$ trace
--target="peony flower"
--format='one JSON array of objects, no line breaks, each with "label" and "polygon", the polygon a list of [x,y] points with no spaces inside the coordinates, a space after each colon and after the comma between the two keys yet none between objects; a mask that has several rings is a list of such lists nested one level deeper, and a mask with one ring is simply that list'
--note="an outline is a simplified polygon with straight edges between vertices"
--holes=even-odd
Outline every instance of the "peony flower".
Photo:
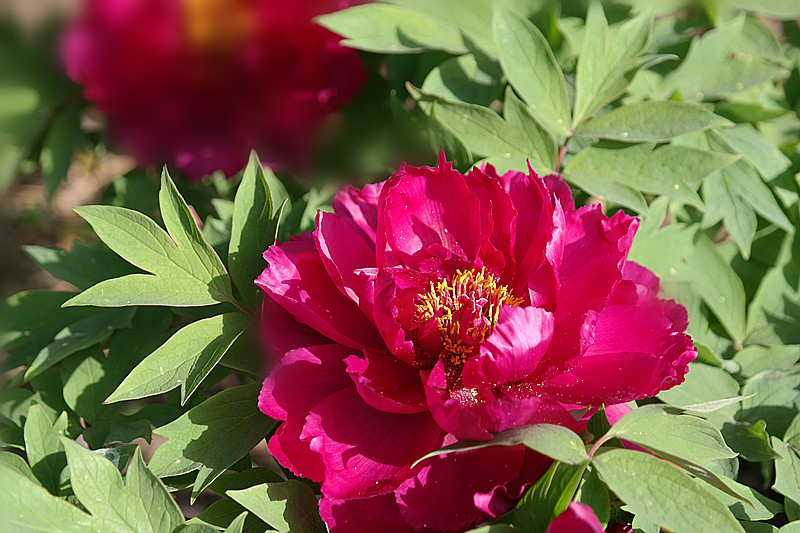
[{"label": "peony flower", "polygon": [[297,474],[322,484],[321,515],[334,533],[366,531],[460,531],[506,513],[549,465],[550,460],[522,446],[494,447],[436,456],[412,467],[416,460],[435,449],[466,439],[490,439],[494,433],[525,424],[548,423],[583,429],[569,410],[632,401],[679,384],[696,352],[688,335],[685,308],[658,298],[659,280],[648,270],[626,259],[639,220],[620,212],[608,219],[597,204],[576,209],[568,186],[558,177],[510,172],[500,177],[491,165],[462,175],[442,158],[437,168],[404,166],[387,181],[359,189],[347,187],[333,200],[334,213],[318,212],[315,230],[268,249],[264,255],[269,265],[256,282],[264,289],[263,328],[268,347],[280,359],[264,385],[258,404],[263,412],[283,422],[268,443],[277,460]]},{"label": "peony flower", "polygon": [[587,505],[576,502],[571,502],[566,510],[557,516],[548,527],[545,533],[604,533],[602,526],[591,508]]},{"label": "peony flower", "polygon": [[351,101],[365,81],[365,70],[355,50],[339,46],[340,37],[313,23],[312,18],[361,1],[307,0],[292,3],[279,0],[89,0],[81,17],[65,35],[62,54],[69,77],[85,87],[85,96],[109,117],[111,136],[144,165],[174,162],[188,177],[197,178],[218,169],[229,175],[239,170],[250,149],[256,146],[273,165],[299,165],[308,155],[312,134],[326,116]]}]

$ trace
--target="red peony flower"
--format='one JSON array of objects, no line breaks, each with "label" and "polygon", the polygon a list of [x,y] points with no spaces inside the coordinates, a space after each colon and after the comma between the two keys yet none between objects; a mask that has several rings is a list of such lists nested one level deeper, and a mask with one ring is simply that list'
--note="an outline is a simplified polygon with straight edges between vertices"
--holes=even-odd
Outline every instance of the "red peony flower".
[{"label": "red peony flower", "polygon": [[277,459],[297,474],[322,483],[321,514],[333,532],[459,531],[507,512],[549,464],[549,460],[523,447],[495,447],[437,456],[413,468],[412,463],[429,452],[462,439],[490,439],[491,434],[528,423],[556,423],[579,431],[580,425],[568,410],[648,397],[680,383],[696,352],[688,335],[685,308],[658,298],[659,281],[650,271],[626,259],[639,220],[620,212],[608,219],[597,204],[576,209],[569,188],[559,177],[511,172],[499,177],[491,165],[462,175],[442,158],[438,168],[403,167],[386,182],[342,190],[334,201],[334,213],[318,212],[315,231],[269,249],[263,254],[269,265],[256,282],[265,290],[263,327],[268,344],[281,360],[264,384],[259,404],[262,411],[283,422],[268,444]]},{"label": "red peony flower", "polygon": [[349,0],[307,0],[292,3],[281,0],[88,0],[84,13],[64,38],[63,58],[69,75],[85,88],[85,96],[109,116],[111,135],[143,165],[173,162],[190,177],[196,178],[218,169],[229,175],[239,170],[250,149],[256,146],[271,163],[297,165],[308,155],[311,135],[325,116],[350,102],[365,81],[365,70],[355,50],[339,46],[340,37],[312,22],[313,17],[362,2]]},{"label": "red peony flower", "polygon": [[571,502],[566,510],[557,516],[549,526],[545,533],[605,533],[598,519],[591,508],[587,505],[576,502]]}]

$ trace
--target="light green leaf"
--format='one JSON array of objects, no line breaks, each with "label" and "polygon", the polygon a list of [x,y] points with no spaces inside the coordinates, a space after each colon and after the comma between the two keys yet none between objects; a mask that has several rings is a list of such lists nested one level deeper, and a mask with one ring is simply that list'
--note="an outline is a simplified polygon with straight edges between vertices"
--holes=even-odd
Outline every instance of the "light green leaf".
[{"label": "light green leaf", "polygon": [[715,314],[737,345],[741,345],[746,334],[746,323],[745,310],[746,298],[742,282],[730,265],[721,255],[712,242],[702,234],[698,234],[695,240],[695,246],[691,254],[684,259],[695,290]]},{"label": "light green leaf", "polygon": [[529,109],[541,124],[562,136],[567,135],[571,119],[569,99],[563,74],[546,39],[536,27],[527,19],[504,9],[498,9],[494,15],[493,32],[500,62],[504,72],[510,83],[529,105]]},{"label": "light green leaf", "polygon": [[66,453],[71,476],[73,490],[83,506],[92,514],[92,520],[95,530],[140,533],[171,531],[183,522],[183,517],[175,503],[159,480],[145,468],[138,448],[131,463],[127,477],[127,485],[123,487],[122,476],[112,462],[100,455],[85,448],[66,438],[61,438]]},{"label": "light green leaf", "polygon": [[296,480],[291,480],[277,483],[267,483],[240,490],[227,490],[227,495],[280,532],[303,533],[326,533],[326,528],[319,515],[317,501],[312,489],[306,484]]},{"label": "light green leaf", "polygon": [[81,134],[80,123],[82,111],[76,106],[70,106],[58,114],[50,126],[44,138],[40,156],[40,161],[47,188],[48,197],[52,197],[62,180],[66,178],[71,163],[74,150],[81,140]]},{"label": "light green leaf", "polygon": [[796,501],[800,500],[800,458],[795,447],[782,442],[779,438],[772,436],[772,447],[782,457],[774,462],[775,468],[775,480],[772,488],[777,492],[785,496],[789,499]]},{"label": "light green leaf", "polygon": [[105,399],[114,387],[113,376],[105,365],[106,359],[99,346],[68,358],[62,366],[61,373],[64,400],[74,412],[91,424],[95,422]]},{"label": "light green leaf", "polygon": [[246,304],[253,306],[259,303],[262,291],[253,282],[264,269],[266,265],[261,254],[276,241],[277,221],[273,219],[271,198],[265,175],[272,171],[264,168],[255,152],[251,152],[250,158],[235,197],[228,257],[228,262],[231,276]]},{"label": "light green leaf", "polygon": [[[772,500],[750,487],[739,483],[726,477],[719,478],[726,485],[729,490],[744,496],[747,498],[746,502],[712,486],[710,489],[714,496],[726,505],[737,519],[744,520],[767,520],[779,513],[783,511],[783,506],[779,503]],[[702,487],[709,488],[706,483]],[[701,479],[696,481],[701,484]]]},{"label": "light green leaf", "polygon": [[84,533],[92,530],[90,516],[64,500],[53,495],[40,485],[14,467],[10,467],[6,462],[0,460],[0,477],[3,481],[0,485],[0,531],[20,533]]},{"label": "light green leaf", "polygon": [[111,310],[99,310],[86,317],[68,325],[56,334],[52,342],[43,348],[38,354],[25,373],[25,379],[29,380],[38,375],[70,355],[94,345],[104,340],[116,329],[129,327],[136,309],[115,309]]},{"label": "light green leaf", "polygon": [[5,120],[9,118],[22,116],[34,112],[40,104],[40,95],[33,87],[2,85],[0,89],[0,120]]},{"label": "light green leaf", "polygon": [[[432,69],[423,82],[421,89],[424,93],[436,95],[448,100],[488,106],[502,95],[502,86],[501,82],[502,74],[499,64],[485,57],[478,57],[473,54],[465,54],[460,56],[447,59]],[[431,106],[423,103],[422,108]]]},{"label": "light green leaf", "polygon": [[751,246],[755,235],[757,224],[755,212],[747,201],[733,190],[724,170],[708,177],[703,183],[703,197],[707,210],[704,216],[703,223],[705,227],[712,227],[718,220],[722,219],[727,230],[738,246],[744,259],[749,259]]},{"label": "light green leaf", "polygon": [[415,465],[429,458],[458,451],[466,451],[480,449],[492,446],[515,446],[520,444],[554,459],[569,464],[580,464],[589,459],[584,444],[578,435],[564,427],[550,424],[537,424],[514,428],[495,434],[491,440],[485,441],[475,441],[463,440],[430,453],[417,460]]},{"label": "light green leaf", "polygon": [[467,52],[462,38],[455,29],[442,25],[422,14],[399,6],[376,3],[353,7],[349,9],[321,16],[315,19],[319,24],[344,37],[343,45],[370,52],[385,53],[401,53],[420,52],[426,49],[437,49],[459,54]]},{"label": "light green leaf", "polygon": [[680,135],[704,129],[725,120],[700,105],[669,100],[644,102],[622,106],[610,112],[591,119],[576,130],[577,136],[594,137],[629,142],[664,142]]},{"label": "light green leaf", "polygon": [[588,464],[588,460],[578,465],[567,465],[557,462],[552,465],[536,482],[518,503],[516,507],[507,518],[509,522],[521,530],[536,533],[545,533],[549,523],[559,514],[567,509],[568,505],[575,495]]},{"label": "light green leaf", "polygon": [[25,449],[32,472],[49,492],[57,496],[61,495],[60,482],[62,472],[67,465],[66,459],[59,440],[67,426],[66,412],[53,424],[43,408],[36,403],[30,406],[24,428]]},{"label": "light green leaf", "polygon": [[159,201],[167,232],[160,228],[155,222],[138,212],[122,208],[107,206],[80,207],[75,209],[93,228],[100,238],[113,250],[130,263],[155,275],[136,274],[103,281],[71,299],[65,305],[89,305],[114,307],[140,305],[187,306],[211,305],[232,299],[230,280],[224,266],[216,253],[204,239],[187,206],[165,169],[163,173]]},{"label": "light green leaf", "polygon": [[180,386],[183,405],[233,343],[250,324],[250,319],[242,313],[235,312],[218,315],[191,323],[177,332],[160,347],[148,356],[135,368],[105,401],[109,403],[146,397],[166,392]]},{"label": "light green leaf", "polygon": [[656,523],[669,530],[690,533],[703,533],[712,531],[739,532],[744,531],[726,506],[703,486],[696,483],[686,474],[674,466],[656,457],[642,452],[620,449],[613,449],[596,456],[592,463],[609,488],[632,509],[634,513]]},{"label": "light green leaf", "polygon": [[[534,136],[544,140],[548,134],[542,133],[537,136],[537,132],[529,132],[511,125],[493,111],[485,107],[448,101],[433,95],[426,95],[409,86],[412,96],[419,100],[433,102],[430,112],[431,116],[438,120],[467,146],[473,153],[488,156],[495,156],[514,161],[519,168],[526,168],[526,158],[536,158],[537,154],[542,154],[548,160],[552,159],[550,147],[546,144],[533,144],[532,140]],[[537,172],[548,173],[539,160],[530,162]],[[528,118],[518,112],[514,115],[514,121],[521,121]]]},{"label": "light green leaf", "polygon": [[735,457],[736,453],[727,446],[719,430],[707,421],[692,416],[668,414],[670,408],[662,405],[646,405],[629,412],[613,426],[609,434],[618,438],[641,445],[654,450],[662,451],[701,465],[719,459]]},{"label": "light green leaf", "polygon": [[766,423],[767,431],[774,436],[783,437],[789,426],[796,411],[800,410],[800,374],[782,371],[770,370],[761,373],[749,379],[742,388],[742,393],[754,396],[742,402],[742,408],[739,419],[754,422],[763,419]]},{"label": "light green leaf", "polygon": [[725,128],[714,131],[734,152],[742,154],[745,161],[751,164],[767,181],[771,181],[788,169],[791,165],[789,158],[770,142],[752,126],[748,124],[740,124],[733,128]]},{"label": "light green leaf", "polygon": [[68,282],[80,289],[85,289],[107,278],[133,273],[135,269],[106,247],[90,248],[79,241],[75,241],[70,251],[33,245],[23,246],[23,251],[40,266],[49,272],[57,278]]},{"label": "light green leaf", "polygon": [[506,92],[504,107],[504,116],[510,127],[523,132],[527,135],[532,163],[539,167],[543,166],[549,169],[556,169],[558,154],[558,148],[555,138],[537,122],[531,114],[530,109],[524,105],[509,87]]},{"label": "light green leaf", "polygon": [[796,345],[776,346],[768,346],[750,345],[745,347],[734,356],[734,360],[739,366],[739,374],[745,377],[751,377],[762,371],[771,369],[786,370],[791,369],[800,358],[800,346]]},{"label": "light green leaf", "polygon": [[575,100],[572,126],[574,130],[586,119],[599,109],[622,94],[629,85],[634,73],[644,66],[649,60],[642,61],[640,57],[645,51],[648,45],[653,25],[652,14],[642,13],[620,25],[613,34],[609,34],[609,28],[600,3],[596,2],[590,4],[587,16],[585,36],[582,50],[578,58],[576,78]]},{"label": "light green leaf", "polygon": [[276,423],[258,410],[258,396],[261,386],[257,383],[226,389],[193,408],[173,422],[153,431],[169,440],[157,449],[149,464],[150,469],[160,477],[179,475],[204,466],[215,469],[227,469],[248,452],[273,429]]},{"label": "light green leaf", "polygon": [[630,146],[608,148],[594,145],[584,148],[569,161],[564,170],[565,177],[588,192],[606,197],[638,210],[643,210],[643,200],[632,203],[614,192],[614,185],[631,188],[637,191],[666,195],[689,204],[702,208],[702,202],[696,192],[698,182],[711,173],[736,162],[737,156],[716,153],[682,146],[668,145],[654,149],[649,144],[637,144]]},{"label": "light green leaf", "polygon": [[766,430],[766,424],[763,420],[759,420],[753,424],[745,423],[726,423],[722,428],[722,433],[725,439],[725,442],[729,444],[733,450],[740,454],[743,459],[752,462],[764,462],[774,460],[780,456],[772,449],[769,440],[770,438]]}]

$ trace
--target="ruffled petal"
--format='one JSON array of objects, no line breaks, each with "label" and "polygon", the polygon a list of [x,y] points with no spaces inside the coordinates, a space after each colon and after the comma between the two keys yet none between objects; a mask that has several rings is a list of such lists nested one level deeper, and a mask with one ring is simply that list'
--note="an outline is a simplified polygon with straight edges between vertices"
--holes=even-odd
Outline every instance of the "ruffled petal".
[{"label": "ruffled petal", "polygon": [[320,482],[324,474],[324,467],[320,456],[309,448],[308,442],[300,439],[306,416],[315,405],[330,395],[352,385],[346,374],[344,360],[353,350],[340,345],[332,344],[297,349],[288,353],[265,380],[259,398],[259,409],[272,418],[284,421],[270,440],[269,449],[279,461],[298,475]]},{"label": "ruffled petal", "polygon": [[[425,462],[418,474],[402,483],[396,492],[401,515],[409,523],[418,527],[427,527],[437,531],[461,531],[491,517],[486,515],[475,503],[476,494],[488,494],[498,487],[518,479],[525,456],[525,448],[521,446],[511,447],[490,447],[468,452],[449,454],[432,458]],[[480,506],[497,512],[502,502],[490,503],[482,501]]]},{"label": "ruffled petal", "polygon": [[638,226],[638,220],[625,214],[621,211],[609,219],[603,214],[600,205],[591,205],[567,214],[566,239],[563,258],[559,272],[560,288],[556,313],[556,319],[585,314],[589,310],[599,310],[607,299],[613,288],[622,277],[622,270],[636,230]]},{"label": "ruffled petal", "polygon": [[372,531],[384,533],[418,533],[430,530],[418,530],[406,522],[401,515],[393,493],[388,493],[362,499],[340,500],[323,497],[319,505],[321,516],[332,533],[362,533]]},{"label": "ruffled petal", "polygon": [[536,307],[517,307],[505,306],[500,309],[498,322],[493,332],[481,347],[479,353],[465,362],[462,375],[465,387],[492,387],[505,383],[522,379],[531,374],[543,357],[553,333],[553,314]]},{"label": "ruffled petal", "polygon": [[333,341],[304,324],[299,322],[287,311],[265,293],[262,304],[261,320],[259,324],[260,330],[260,336],[269,360],[277,360],[286,353],[297,348],[333,343]]},{"label": "ruffled petal", "polygon": [[371,353],[367,352],[364,358],[353,355],[345,360],[348,372],[363,400],[376,409],[392,413],[412,414],[422,412],[427,410],[424,391],[421,381],[419,371],[411,367],[404,362],[391,355]]},{"label": "ruffled petal", "polygon": [[687,365],[697,354],[689,337],[680,331],[673,330],[673,323],[663,313],[660,306],[628,305],[614,305],[606,308],[598,314],[594,330],[594,341],[585,352],[578,365],[566,372],[547,381],[541,386],[556,398],[582,405],[592,405],[620,403],[656,395],[660,391],[681,383],[688,369]]},{"label": "ruffled petal", "polygon": [[301,239],[270,247],[264,254],[269,266],[256,281],[269,296],[293,315],[298,321],[307,325],[334,341],[360,350],[366,348],[381,349],[383,343],[378,332],[356,305],[340,292],[327,273],[310,234]]},{"label": "ruffled petal", "polygon": [[443,434],[428,413],[410,414],[397,414],[380,411],[366,404],[359,395],[355,388],[351,386],[328,397],[313,408],[307,418],[301,438],[311,441],[311,448],[322,456],[326,471],[322,486],[323,495],[336,499],[363,498],[383,494],[392,490],[411,474],[410,465],[417,459],[437,448],[442,440]]},{"label": "ruffled petal", "polygon": [[363,238],[356,229],[344,219],[334,214],[318,211],[314,236],[317,249],[327,272],[336,287],[352,301],[358,305],[368,319],[372,320],[373,314],[374,280],[368,276],[360,275],[360,271],[376,267],[374,247]]},{"label": "ruffled petal", "polygon": [[344,186],[337,194],[333,201],[334,213],[344,220],[360,233],[366,242],[375,250],[376,235],[378,223],[378,201],[384,182],[374,184],[367,184],[361,190],[349,185]]},{"label": "ruffled petal", "polygon": [[604,533],[602,526],[591,508],[587,505],[576,502],[571,502],[566,510],[557,516],[549,526],[545,533]]},{"label": "ruffled petal", "polygon": [[379,267],[403,266],[414,270],[442,275],[450,274],[458,268],[466,269],[472,267],[478,255],[481,243],[481,225],[479,201],[466,185],[464,176],[452,169],[452,164],[443,162],[438,169],[422,167],[403,167],[384,185],[379,202],[377,245],[377,261]]}]

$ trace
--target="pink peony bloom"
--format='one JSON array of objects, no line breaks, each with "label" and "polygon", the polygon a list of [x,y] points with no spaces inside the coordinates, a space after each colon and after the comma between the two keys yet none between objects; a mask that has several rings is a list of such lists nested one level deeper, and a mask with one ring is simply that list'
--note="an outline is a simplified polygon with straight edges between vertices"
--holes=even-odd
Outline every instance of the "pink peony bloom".
[{"label": "pink peony bloom", "polygon": [[111,135],[143,165],[173,162],[189,177],[197,178],[218,169],[229,175],[239,170],[250,149],[256,146],[270,163],[298,165],[307,157],[312,134],[325,116],[351,101],[365,81],[365,70],[355,50],[339,46],[340,37],[313,23],[312,18],[362,1],[316,0],[289,2],[282,0],[88,0],[83,14],[65,36],[62,54],[69,77],[85,87],[85,96],[109,116]]},{"label": "pink peony bloom", "polygon": [[566,510],[557,516],[548,527],[545,533],[605,533],[598,519],[595,515],[590,506],[576,502],[571,502]]},{"label": "pink peony bloom", "polygon": [[551,462],[523,446],[495,447],[437,456],[412,468],[413,463],[428,452],[464,439],[490,439],[493,433],[526,424],[555,423],[580,431],[581,425],[568,410],[648,397],[680,383],[696,352],[688,335],[685,308],[658,298],[659,281],[650,271],[626,259],[639,220],[620,212],[608,219],[597,204],[576,209],[569,189],[560,177],[510,172],[500,177],[491,165],[462,175],[442,158],[438,168],[404,166],[386,182],[342,190],[333,202],[334,213],[318,212],[315,231],[268,249],[263,255],[270,265],[256,281],[265,290],[263,330],[269,347],[281,359],[265,382],[258,406],[268,415],[283,422],[268,444],[276,459],[297,474],[322,483],[321,513],[332,532],[387,531],[460,531],[507,512]]}]

